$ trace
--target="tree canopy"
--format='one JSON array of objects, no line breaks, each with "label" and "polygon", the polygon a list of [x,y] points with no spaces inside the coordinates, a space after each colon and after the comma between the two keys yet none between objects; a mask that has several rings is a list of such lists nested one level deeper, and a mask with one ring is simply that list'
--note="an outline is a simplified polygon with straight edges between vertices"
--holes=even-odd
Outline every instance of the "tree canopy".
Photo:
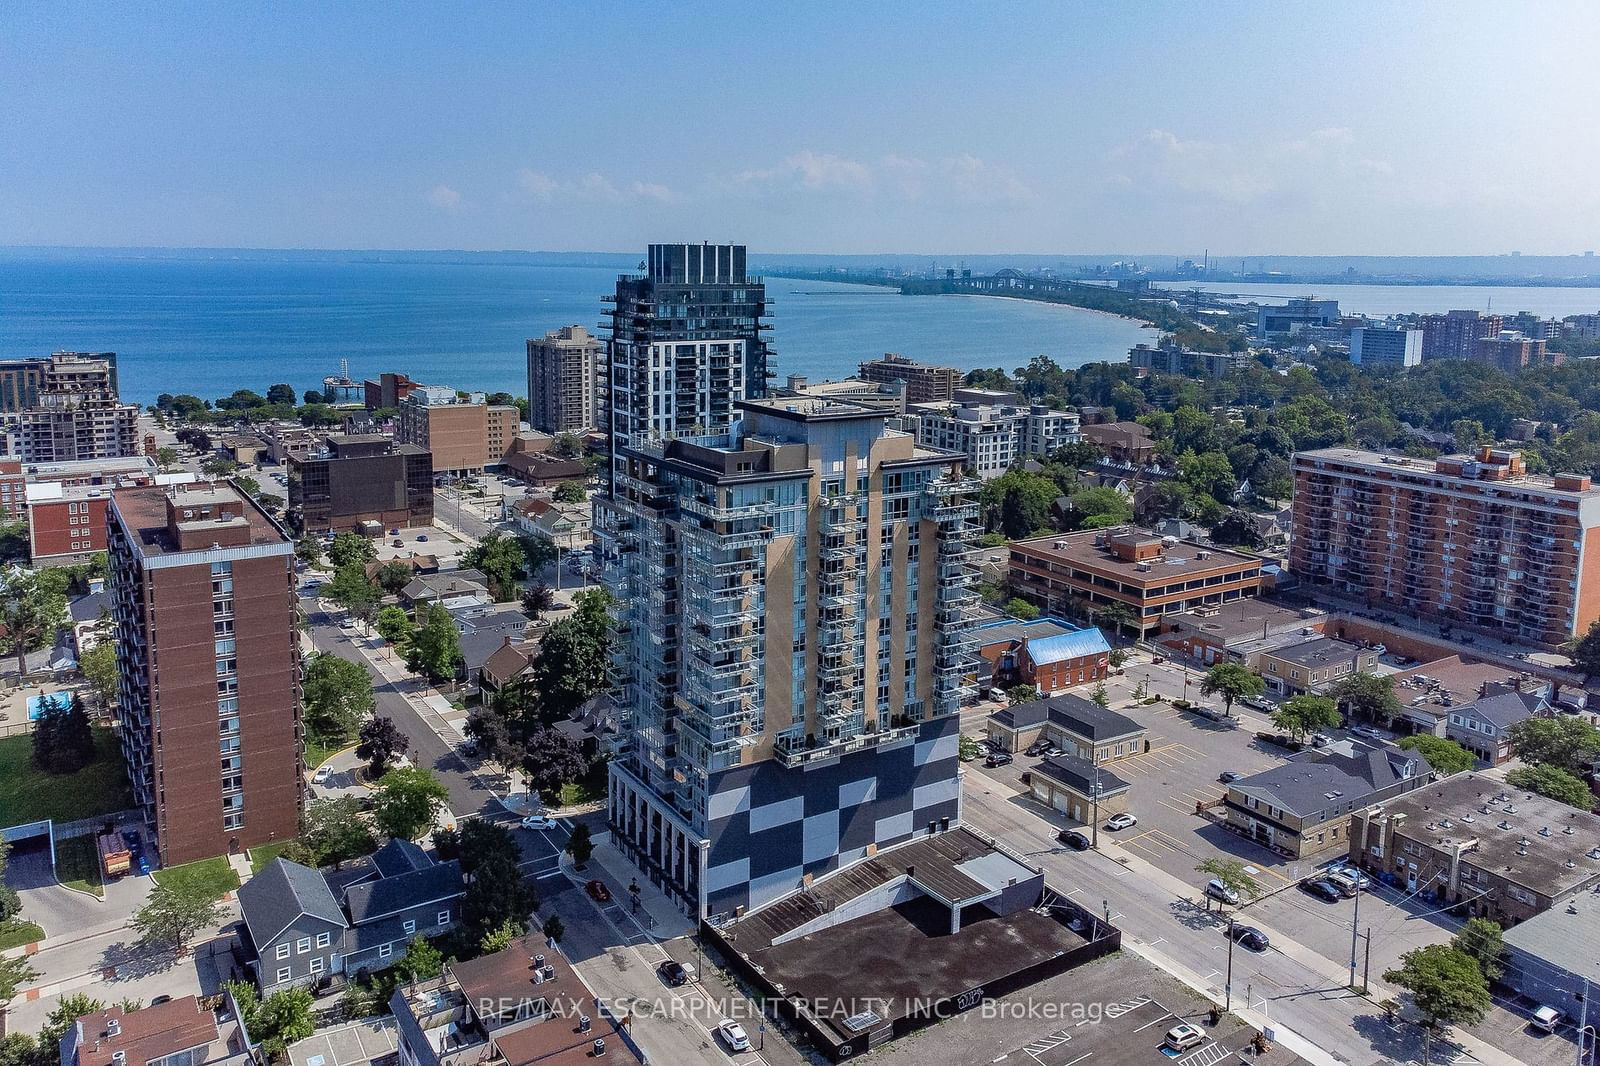
[{"label": "tree canopy", "polygon": [[378,829],[391,838],[412,840],[417,838],[430,826],[449,797],[448,791],[430,770],[419,768],[390,769],[380,780],[374,792],[372,814]]},{"label": "tree canopy", "polygon": [[1475,1023],[1483,1018],[1491,1003],[1488,985],[1477,959],[1461,950],[1445,944],[1430,944],[1404,952],[1399,966],[1384,973],[1384,980],[1408,991],[1417,1008],[1434,1028]]},{"label": "tree canopy", "polygon": [[413,632],[406,653],[406,660],[411,667],[421,672],[436,683],[455,677],[457,669],[463,661],[459,632],[449,612],[440,604],[434,603],[429,605],[425,613],[423,624]]},{"label": "tree canopy", "polygon": [[1565,769],[1551,764],[1534,764],[1513,769],[1506,776],[1506,782],[1513,787],[1529,791],[1585,811],[1592,811],[1596,804],[1596,797],[1584,780]]},{"label": "tree canopy", "polygon": [[1428,761],[1429,765],[1441,775],[1446,776],[1474,768],[1477,762],[1476,756],[1457,742],[1449,739],[1428,734],[1419,734],[1403,738],[1396,743],[1399,748],[1415,751]]},{"label": "tree canopy", "polygon": [[1201,680],[1200,691],[1204,696],[1218,696],[1224,701],[1225,714],[1230,714],[1234,702],[1239,699],[1258,696],[1265,692],[1265,682],[1261,676],[1238,663],[1218,663],[1210,668]]},{"label": "tree canopy", "polygon": [[1580,773],[1600,756],[1600,730],[1581,718],[1562,716],[1553,718],[1534,717],[1515,723],[1508,728],[1507,733],[1514,751],[1526,763],[1548,765],[1573,774]]},{"label": "tree canopy", "polygon": [[1403,708],[1394,690],[1393,678],[1389,675],[1377,675],[1363,672],[1349,675],[1329,686],[1328,693],[1336,702],[1339,708],[1348,716],[1390,726]]},{"label": "tree canopy", "polygon": [[1326,697],[1303,694],[1285,700],[1272,715],[1273,724],[1285,730],[1297,741],[1309,733],[1338,726],[1341,719],[1334,701]]},{"label": "tree canopy", "polygon": [[333,746],[353,736],[376,705],[371,676],[361,664],[330,654],[318,653],[306,663],[302,685],[306,729],[324,746]]}]

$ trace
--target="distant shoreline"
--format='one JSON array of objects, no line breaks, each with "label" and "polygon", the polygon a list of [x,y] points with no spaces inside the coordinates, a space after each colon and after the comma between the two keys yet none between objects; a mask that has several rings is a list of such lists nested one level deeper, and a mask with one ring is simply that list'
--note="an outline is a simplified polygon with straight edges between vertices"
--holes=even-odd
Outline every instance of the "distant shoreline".
[{"label": "distant shoreline", "polygon": [[1099,315],[1135,323],[1143,328],[1158,329],[1154,324],[1142,318],[1094,308],[1088,308],[1060,301],[1032,299],[1025,296],[1015,296],[1000,294],[958,293],[942,293],[934,295],[972,299],[989,299],[1013,301],[1083,313]]}]

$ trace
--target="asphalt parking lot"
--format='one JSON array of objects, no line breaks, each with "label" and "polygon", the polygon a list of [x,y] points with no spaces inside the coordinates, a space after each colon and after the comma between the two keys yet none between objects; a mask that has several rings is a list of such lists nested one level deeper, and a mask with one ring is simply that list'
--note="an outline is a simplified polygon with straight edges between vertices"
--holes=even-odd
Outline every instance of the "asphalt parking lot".
[{"label": "asphalt parking lot", "polygon": [[[1122,952],[976,1007],[968,1012],[873,1052],[873,1062],[909,1066],[963,1066],[979,1062],[1005,1066],[1174,1066],[1216,1066],[1249,1044],[1255,1032],[1232,1016],[1224,1017],[1216,1028],[1209,1025],[1207,1000],[1133,954]],[[1181,1021],[1197,1026],[1205,1036],[1202,1043],[1175,1055],[1161,1048],[1166,1032]],[[1279,1048],[1251,1058],[1263,1066],[1287,1066],[1300,1060]]]}]

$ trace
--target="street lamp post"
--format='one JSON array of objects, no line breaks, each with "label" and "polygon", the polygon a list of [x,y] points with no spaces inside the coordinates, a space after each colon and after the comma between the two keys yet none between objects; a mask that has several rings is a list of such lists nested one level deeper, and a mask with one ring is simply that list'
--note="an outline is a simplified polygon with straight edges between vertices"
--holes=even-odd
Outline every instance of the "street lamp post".
[{"label": "street lamp post", "polygon": [[1234,935],[1235,917],[1230,915],[1228,921],[1228,942],[1227,971],[1225,981],[1225,1013],[1231,1012],[1231,987],[1235,939]]},{"label": "street lamp post", "polygon": [[1097,751],[1091,748],[1091,758],[1095,760],[1093,764],[1094,770],[1094,779],[1092,793],[1092,847],[1098,849],[1098,834],[1100,821],[1099,814],[1099,804],[1101,788],[1100,772],[1097,760]]}]

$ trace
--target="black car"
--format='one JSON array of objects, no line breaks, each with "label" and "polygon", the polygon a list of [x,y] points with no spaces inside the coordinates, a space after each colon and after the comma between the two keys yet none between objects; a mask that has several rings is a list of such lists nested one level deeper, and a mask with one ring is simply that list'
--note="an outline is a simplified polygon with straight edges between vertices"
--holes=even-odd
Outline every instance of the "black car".
[{"label": "black car", "polygon": [[1232,783],[1240,780],[1245,776],[1241,772],[1229,770],[1221,773],[1219,777],[1220,781],[1224,783]]},{"label": "black car", "polygon": [[1030,757],[1039,757],[1047,753],[1048,745],[1043,742],[1036,742],[1027,748],[1025,753]]},{"label": "black car", "polygon": [[669,959],[661,964],[658,968],[658,973],[666,984],[674,987],[686,984],[689,979],[689,971],[681,962]]},{"label": "black car", "polygon": [[1337,903],[1343,898],[1339,888],[1330,881],[1323,879],[1312,879],[1301,882],[1300,886],[1302,890],[1326,902]]},{"label": "black car", "polygon": [[1091,842],[1088,836],[1079,830],[1063,830],[1057,834],[1058,842],[1080,851],[1086,850],[1091,847]]},{"label": "black car", "polygon": [[985,761],[986,766],[991,768],[1009,764],[1013,761],[1013,757],[1009,753],[1003,752],[993,752]]},{"label": "black car", "polygon": [[1253,952],[1265,952],[1270,945],[1270,940],[1264,932],[1252,926],[1234,925],[1228,934],[1242,947]]}]

